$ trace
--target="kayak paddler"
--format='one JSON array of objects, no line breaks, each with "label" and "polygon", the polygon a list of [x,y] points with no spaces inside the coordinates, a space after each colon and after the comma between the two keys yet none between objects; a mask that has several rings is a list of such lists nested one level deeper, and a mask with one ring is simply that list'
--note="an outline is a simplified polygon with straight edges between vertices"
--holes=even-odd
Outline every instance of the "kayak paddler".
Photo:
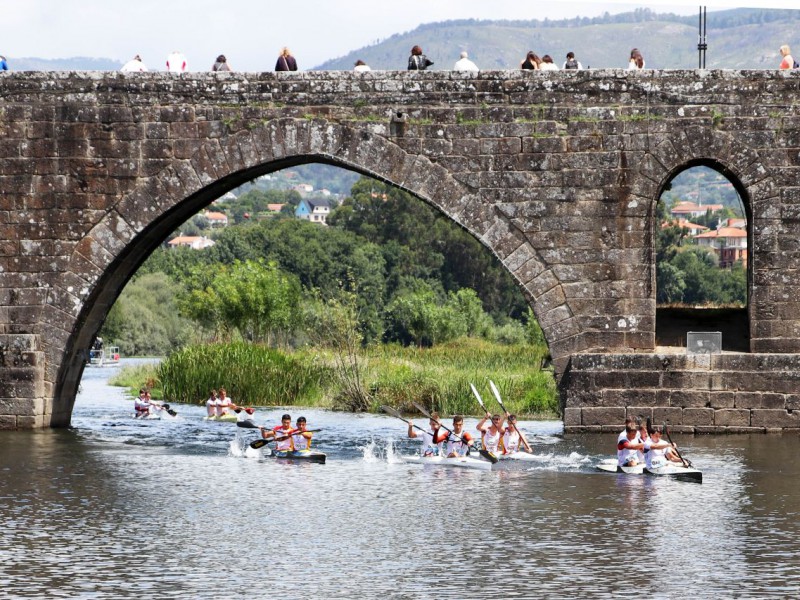
[{"label": "kayak paddler", "polygon": [[452,433],[445,432],[445,454],[448,458],[452,458],[462,456],[466,456],[471,448],[474,447],[474,441],[472,436],[467,432],[463,431],[464,420],[462,415],[458,415],[453,416]]},{"label": "kayak paddler", "polygon": [[[500,445],[503,432],[503,424],[505,417],[498,414],[493,415],[487,411],[484,417],[477,425],[477,430],[481,432],[483,448],[489,452],[496,455],[500,454]],[[490,420],[490,424],[486,422]]]},{"label": "kayak paddler", "polygon": [[307,427],[307,422],[305,417],[302,416],[297,419],[295,430],[291,437],[292,449],[296,451],[300,451],[309,450],[313,433],[306,431]]},{"label": "kayak paddler", "polygon": [[291,436],[294,431],[291,424],[291,416],[288,414],[284,414],[281,418],[281,425],[277,426],[270,430],[265,428],[261,430],[262,438],[267,439],[273,439],[286,438],[277,441],[275,451],[287,451],[292,450],[292,443]]},{"label": "kayak paddler", "polygon": [[440,445],[447,437],[447,432],[440,431],[439,412],[432,412],[430,415],[429,425],[430,429],[421,434],[415,431],[414,426],[412,421],[408,420],[408,438],[415,438],[422,437],[423,444],[420,452],[422,456],[438,456],[440,453]]}]

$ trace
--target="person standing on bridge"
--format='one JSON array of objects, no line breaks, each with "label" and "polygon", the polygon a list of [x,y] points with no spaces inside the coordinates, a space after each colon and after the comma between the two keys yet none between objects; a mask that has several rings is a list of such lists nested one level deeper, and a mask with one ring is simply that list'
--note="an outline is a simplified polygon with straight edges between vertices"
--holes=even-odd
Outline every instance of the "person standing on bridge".
[{"label": "person standing on bridge", "polygon": [[787,45],[782,45],[779,50],[782,57],[782,60],[779,67],[780,70],[785,70],[789,69],[798,68],[796,61],[792,58],[790,47]]},{"label": "person standing on bridge", "polygon": [[298,71],[298,66],[296,60],[290,51],[288,47],[283,47],[276,63],[275,71]]},{"label": "person standing on bridge", "polygon": [[6,59],[4,56],[0,56],[0,70],[3,71],[8,71],[9,69]]},{"label": "person standing on bridge", "polygon": [[121,68],[121,72],[144,72],[148,71],[148,69],[143,62],[139,54],[129,61]]},{"label": "person standing on bridge", "polygon": [[417,71],[425,70],[434,63],[431,61],[424,55],[421,46],[415,45],[411,50],[411,54],[408,61],[408,70],[419,70]]},{"label": "person standing on bridge", "polygon": [[179,51],[174,51],[168,55],[166,62],[166,67],[168,72],[179,73],[187,72],[188,64],[185,56]]},{"label": "person standing on bridge", "polygon": [[465,50],[460,53],[460,58],[455,64],[453,68],[455,71],[468,72],[478,72],[479,69],[475,63],[468,58],[468,54]]}]

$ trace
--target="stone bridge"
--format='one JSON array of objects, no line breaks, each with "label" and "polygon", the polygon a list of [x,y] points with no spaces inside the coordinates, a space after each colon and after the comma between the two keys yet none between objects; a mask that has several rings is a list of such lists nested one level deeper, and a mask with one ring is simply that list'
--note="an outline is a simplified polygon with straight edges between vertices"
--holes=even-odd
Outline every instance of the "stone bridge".
[{"label": "stone bridge", "polygon": [[[473,235],[500,259],[525,293],[545,333],[560,389],[566,431],[618,430],[626,414],[651,416],[684,431],[759,431],[799,427],[800,396],[800,144],[799,73],[740,71],[592,71],[547,73],[519,72],[456,73],[452,72],[133,74],[109,73],[17,73],[0,76],[0,429],[68,426],[88,348],[121,289],[149,254],[183,221],[227,191],[255,177],[300,163],[325,162],[384,180],[431,204]],[[733,181],[746,205],[750,258],[744,347],[735,352],[698,356],[656,346],[654,239],[656,200],[675,175],[696,164],[712,166]]]}]

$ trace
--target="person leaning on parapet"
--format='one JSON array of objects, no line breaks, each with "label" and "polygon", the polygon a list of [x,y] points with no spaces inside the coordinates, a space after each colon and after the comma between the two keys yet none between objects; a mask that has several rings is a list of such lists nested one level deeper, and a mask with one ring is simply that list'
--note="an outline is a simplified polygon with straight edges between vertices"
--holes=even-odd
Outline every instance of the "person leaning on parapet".
[{"label": "person leaning on parapet", "polygon": [[0,56],[0,71],[8,71],[9,69],[6,59],[4,56]]},{"label": "person leaning on parapet", "polygon": [[645,68],[645,62],[642,54],[636,47],[631,50],[629,62],[627,69],[630,70],[641,70]]},{"label": "person leaning on parapet", "polygon": [[553,61],[551,56],[546,54],[542,57],[542,61],[539,66],[540,70],[553,70],[551,71],[559,70],[557,65]]},{"label": "person leaning on parapet", "polygon": [[460,53],[460,59],[455,63],[453,68],[455,71],[468,72],[477,72],[480,70],[475,63],[468,58],[468,54],[465,50]]},{"label": "person leaning on parapet", "polygon": [[185,56],[180,51],[174,51],[168,55],[166,62],[166,69],[168,72],[179,73],[187,72],[188,64]]},{"label": "person leaning on parapet", "polygon": [[792,58],[790,47],[787,45],[782,45],[780,48],[780,53],[782,57],[782,60],[779,67],[780,70],[793,69],[800,68],[800,64]]},{"label": "person leaning on parapet", "polygon": [[434,63],[425,56],[420,46],[416,45],[411,49],[411,54],[409,57],[407,70],[425,70]]},{"label": "person leaning on parapet", "polygon": [[149,70],[144,63],[138,53],[134,58],[129,61],[121,68],[121,72],[144,72]]},{"label": "person leaning on parapet", "polygon": [[523,70],[539,70],[540,68],[541,60],[535,52],[529,51],[526,56],[526,57],[521,63],[520,68]]},{"label": "person leaning on parapet", "polygon": [[231,71],[231,69],[227,62],[227,58],[222,54],[217,57],[215,62],[213,65],[211,70],[216,72],[219,71]]},{"label": "person leaning on parapet", "polygon": [[276,63],[275,71],[297,71],[298,69],[297,63],[290,51],[288,47],[283,47]]},{"label": "person leaning on parapet", "polygon": [[357,60],[355,64],[354,65],[354,71],[357,72],[364,72],[369,71],[372,69],[362,60]]},{"label": "person leaning on parapet", "polygon": [[583,68],[581,64],[575,57],[575,53],[571,51],[566,54],[566,59],[563,65],[563,69],[568,70],[580,70]]}]

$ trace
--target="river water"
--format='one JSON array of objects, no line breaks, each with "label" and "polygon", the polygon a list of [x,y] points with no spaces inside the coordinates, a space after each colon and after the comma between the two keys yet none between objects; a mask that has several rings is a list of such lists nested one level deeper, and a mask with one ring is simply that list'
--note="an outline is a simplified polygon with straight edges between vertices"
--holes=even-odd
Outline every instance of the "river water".
[{"label": "river water", "polygon": [[[285,598],[617,598],[627,596],[658,598],[800,598],[800,472],[797,435],[675,436],[684,454],[705,472],[703,484],[596,472],[592,465],[613,453],[616,435],[562,436],[560,422],[520,422],[535,446],[537,462],[509,465],[490,471],[455,470],[404,464],[395,457],[418,450],[417,441],[405,439],[405,424],[391,417],[290,409],[293,418],[304,413],[311,428],[321,428],[314,445],[329,454],[326,465],[280,463],[246,447],[255,435],[230,423],[204,422],[202,407],[178,406],[176,419],[137,421],[132,418],[132,401],[105,382],[112,369],[87,369],[70,430],[0,433],[0,598],[248,598],[279,593]],[[277,425],[284,408],[258,410],[256,422]]]}]

